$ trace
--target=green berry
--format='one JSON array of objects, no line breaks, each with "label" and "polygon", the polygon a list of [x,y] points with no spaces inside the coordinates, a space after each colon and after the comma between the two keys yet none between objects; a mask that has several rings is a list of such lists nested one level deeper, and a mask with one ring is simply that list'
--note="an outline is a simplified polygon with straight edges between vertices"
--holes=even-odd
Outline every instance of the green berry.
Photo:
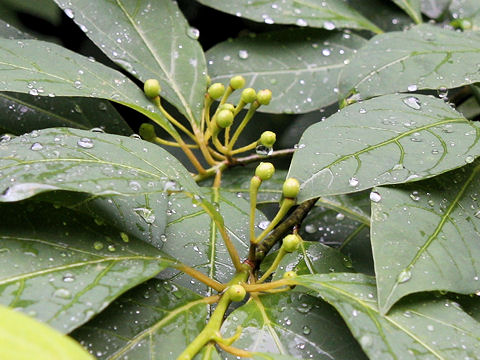
[{"label": "green berry", "polygon": [[274,165],[272,163],[268,162],[261,162],[257,167],[255,171],[255,175],[263,181],[270,179],[273,175],[275,171]]},{"label": "green berry", "polygon": [[272,97],[272,93],[271,90],[267,89],[263,89],[265,90],[260,90],[257,94],[257,101],[262,105],[268,105],[270,102]]},{"label": "green berry", "polygon": [[160,95],[161,89],[161,87],[157,79],[149,79],[145,81],[144,86],[144,92],[147,97],[151,98],[155,98],[155,97]]},{"label": "green berry", "polygon": [[232,104],[229,103],[225,103],[219,106],[219,110],[228,110],[232,112],[233,113],[235,109],[235,106]]},{"label": "green berry", "polygon": [[148,141],[153,141],[156,137],[155,129],[153,125],[148,123],[142,123],[139,129],[139,133],[142,138]]},{"label": "green berry", "polygon": [[208,94],[209,94],[211,98],[216,99],[222,97],[225,91],[225,88],[223,84],[219,83],[213,83],[208,89]]},{"label": "green berry", "polygon": [[243,90],[241,96],[241,100],[245,103],[251,103],[255,101],[257,96],[256,93],[256,91],[252,88],[247,88]]},{"label": "green berry", "polygon": [[229,110],[221,110],[216,116],[216,124],[221,128],[225,128],[231,126],[233,122],[234,117],[232,112]]},{"label": "green berry", "polygon": [[298,194],[300,190],[300,184],[298,180],[294,178],[290,178],[286,179],[283,185],[282,192],[284,197],[287,198],[295,198]]},{"label": "green berry", "polygon": [[236,90],[241,88],[245,86],[245,80],[243,76],[234,76],[230,81],[230,86],[234,89]]},{"label": "green berry", "polygon": [[241,301],[245,298],[246,294],[246,291],[244,287],[240,285],[236,284],[238,285],[232,285],[228,288],[227,293],[231,301]]},{"label": "green berry", "polygon": [[297,277],[297,273],[294,271],[288,271],[283,274],[283,279],[285,279],[289,280],[293,279]]},{"label": "green berry", "polygon": [[274,132],[270,131],[266,131],[262,133],[260,139],[260,143],[264,146],[268,148],[272,148],[276,140],[276,135]]},{"label": "green berry", "polygon": [[283,238],[282,248],[287,252],[291,253],[297,250],[301,241],[300,237],[298,235],[290,234]]}]

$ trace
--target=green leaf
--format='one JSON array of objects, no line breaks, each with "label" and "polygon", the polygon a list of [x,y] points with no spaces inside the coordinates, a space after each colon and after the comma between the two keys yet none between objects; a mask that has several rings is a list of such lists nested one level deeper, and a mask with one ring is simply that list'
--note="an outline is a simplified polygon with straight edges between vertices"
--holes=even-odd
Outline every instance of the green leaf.
[{"label": "green leaf", "polygon": [[348,63],[355,52],[367,42],[358,35],[314,29],[289,29],[280,31],[261,34],[254,38],[244,37],[218,44],[207,52],[209,71],[213,82],[227,83],[232,76],[241,75],[245,77],[247,86],[259,89],[267,88],[272,90],[273,94],[271,103],[267,106],[261,107],[260,111],[272,113],[301,113],[315,110],[336,102],[339,98],[336,90],[339,73]]},{"label": "green leaf", "polygon": [[[316,360],[331,359],[366,359],[339,316],[325,303],[305,294],[290,292],[281,294],[256,296],[251,298],[248,303],[233,311],[227,318],[222,327],[222,333],[225,338],[234,334],[238,326],[243,326],[242,335],[232,346],[256,352],[264,352],[280,354],[284,356],[272,355],[271,359],[311,358]],[[266,359],[258,354],[257,359]],[[234,359],[232,355],[227,359]]]},{"label": "green leaf", "polygon": [[92,97],[108,99],[132,108],[153,119],[171,134],[175,135],[176,131],[171,124],[160,115],[160,111],[155,108],[153,104],[135,84],[124,75],[93,60],[51,43],[35,40],[20,40],[0,39],[0,69],[2,73],[2,81],[0,81],[0,91],[12,91],[26,93],[33,95]]},{"label": "green leaf", "polygon": [[50,328],[16,311],[0,306],[0,316],[2,320],[0,323],[0,357],[4,359],[27,360],[32,359],[32,355],[38,360],[93,360],[93,357],[86,353],[82,347],[70,338],[57,332]]},{"label": "green leaf", "polygon": [[421,0],[393,0],[393,2],[399,6],[401,8],[418,24],[422,23],[421,6]]},{"label": "green leaf", "polygon": [[480,179],[480,164],[476,163],[428,181],[395,188],[378,188],[374,190],[382,200],[372,204],[372,241],[379,296],[379,306],[382,312],[386,312],[399,299],[409,293],[433,290],[451,291],[464,294],[475,293],[480,289],[480,266],[476,261],[480,256],[480,251],[477,240],[480,214],[478,200],[478,183]]},{"label": "green leaf", "polygon": [[87,321],[107,306],[111,301],[130,288],[154,276],[174,261],[164,258],[161,252],[146,243],[133,239],[126,238],[124,234],[108,226],[97,225],[92,218],[74,212],[64,208],[57,208],[45,203],[24,202],[12,204],[0,204],[0,211],[2,221],[0,227],[1,248],[0,253],[0,303],[18,309],[47,323],[62,332],[67,333]]},{"label": "green leaf", "polygon": [[475,32],[461,33],[425,24],[414,27],[406,31],[386,33],[373,38],[363,47],[359,51],[340,75],[339,86],[340,94],[345,97],[356,92],[356,96],[364,99],[383,94],[427,89],[452,88],[480,81],[480,73],[476,70],[480,61],[480,50],[477,45],[480,40],[480,34]]},{"label": "green leaf", "polygon": [[105,130],[106,132],[124,135],[129,135],[133,133],[129,126],[111,104],[107,101],[98,99],[84,98],[79,98],[32,96],[27,94],[17,93],[0,92],[0,110],[3,115],[1,127],[7,132],[19,135],[31,131],[44,128],[61,126],[87,129],[97,128],[97,131]]},{"label": "green leaf", "polygon": [[[195,203],[187,196],[180,194],[172,194],[169,199],[168,220],[167,227],[157,246],[165,253],[223,283],[228,282],[235,273],[232,263],[223,241],[212,219],[201,206]],[[249,244],[249,203],[233,194],[221,190],[217,198],[213,189],[204,189],[203,199],[212,203],[217,207],[218,211],[223,217],[226,229],[241,258],[246,258]],[[168,278],[174,277],[175,282],[203,294],[211,294],[211,290],[203,284],[193,280],[188,275],[174,271],[166,271],[161,275]],[[257,225],[268,221],[261,211],[256,211],[256,236],[263,230]]]},{"label": "green leaf", "polygon": [[314,0],[309,0],[279,3],[272,0],[261,1],[252,3],[232,0],[198,0],[198,2],[224,12],[256,21],[268,24],[295,24],[302,27],[305,26],[323,28],[330,30],[338,28],[366,29],[377,33],[383,31],[347,4],[347,1],[329,0],[325,0],[320,3]]},{"label": "green leaf", "polygon": [[377,307],[375,282],[374,278],[358,274],[321,274],[300,276],[295,279],[297,283],[316,293],[337,309],[360,344],[370,359],[458,359],[467,357],[473,359],[480,357],[480,325],[450,300],[440,299],[436,300],[423,297],[414,297],[395,306],[387,316],[380,313]]},{"label": "green leaf", "polygon": [[99,359],[111,359],[126,358],[138,360],[148,360],[153,359],[174,360],[202,330],[205,325],[207,314],[207,301],[202,297],[187,289],[177,286],[170,282],[153,279],[124,294],[93,320],[76,330],[72,335],[77,340]]},{"label": "green leaf", "polygon": [[480,116],[480,109],[478,101],[473,97],[470,97],[455,109],[461,113],[468,119],[474,120],[476,118]]},{"label": "green leaf", "polygon": [[0,197],[0,201],[18,201],[46,191],[63,190],[82,192],[99,195],[133,195],[156,192],[182,187],[191,192],[196,193],[198,188],[191,176],[183,166],[164,150],[153,144],[137,139],[88,131],[65,128],[55,128],[32,132],[0,144],[0,190],[4,191]]},{"label": "green leaf", "polygon": [[340,215],[336,214],[337,220],[342,220],[346,217],[366,225],[370,226],[370,202],[368,192],[359,192],[334,196],[322,197],[317,201],[316,206],[320,206],[329,209],[337,211]]},{"label": "green leaf", "polygon": [[439,18],[447,9],[451,1],[452,0],[421,0],[421,11],[429,17],[435,19]]},{"label": "green leaf", "polygon": [[31,38],[31,36],[17,29],[13,26],[6,22],[2,20],[0,20],[0,36],[1,38],[12,39],[22,39]]},{"label": "green leaf", "polygon": [[104,0],[54,0],[73,19],[93,42],[115,62],[143,82],[150,78],[158,78],[162,87],[162,97],[174,105],[192,122],[199,123],[207,84],[205,58],[198,40],[198,30],[190,27],[174,1],[156,1],[153,6],[149,0],[132,1],[118,0],[114,1]]},{"label": "green leaf", "polygon": [[[367,1],[361,0],[347,0],[352,7],[366,17],[372,22],[386,32],[387,31],[402,30],[413,23],[410,17],[391,1],[379,0],[371,0]],[[376,9],[373,12],[372,9]]]},{"label": "green leaf", "polygon": [[46,20],[50,22],[55,25],[59,25],[61,21],[61,13],[57,7],[52,0],[42,0],[28,1],[6,0],[2,0],[2,4],[13,10],[17,12],[23,12]]},{"label": "green leaf", "polygon": [[298,198],[299,202],[320,196],[347,193],[367,189],[377,185],[399,183],[427,178],[463,165],[480,154],[478,139],[480,128],[477,123],[470,122],[439,99],[423,95],[416,96],[396,94],[376,98],[349,106],[327,119],[308,128],[300,140],[300,148],[295,152],[290,168],[288,176],[297,178],[301,183],[301,190]]},{"label": "green leaf", "polygon": [[473,30],[480,30],[480,4],[475,0],[452,0],[449,7],[449,11],[454,19],[463,19],[468,20],[471,24]]}]

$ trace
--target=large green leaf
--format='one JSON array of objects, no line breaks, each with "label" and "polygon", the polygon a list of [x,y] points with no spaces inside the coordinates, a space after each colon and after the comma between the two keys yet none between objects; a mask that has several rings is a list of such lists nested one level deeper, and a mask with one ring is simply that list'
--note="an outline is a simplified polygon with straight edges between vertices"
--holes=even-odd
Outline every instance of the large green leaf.
[{"label": "large green leaf", "polygon": [[422,23],[421,6],[421,0],[393,0],[395,4],[396,4],[400,7],[418,24],[418,23]]},{"label": "large green leaf", "polygon": [[[229,281],[235,272],[223,241],[214,222],[204,208],[192,202],[190,198],[181,194],[171,194],[169,202],[167,229],[157,245],[165,253],[219,281],[225,283]],[[249,203],[231,193],[220,191],[218,199],[213,189],[205,189],[203,199],[216,204],[219,213],[223,216],[227,232],[238,251],[241,259],[246,258],[249,244]],[[174,276],[175,282],[203,294],[211,294],[211,290],[201,283],[182,273],[165,271],[162,275],[169,277]],[[256,216],[256,236],[260,233],[262,229],[268,222],[265,216],[258,210]]]},{"label": "large green leaf", "polygon": [[148,360],[152,359],[175,360],[179,355],[200,332],[205,325],[207,314],[207,303],[202,297],[187,289],[178,286],[170,282],[153,279],[127,292],[118,299],[96,318],[75,331],[72,335],[92,353],[99,359],[123,359]]},{"label": "large green leaf", "polygon": [[407,182],[433,176],[468,163],[480,154],[478,139],[480,128],[477,124],[469,121],[439,99],[422,95],[415,96],[396,94],[376,98],[349,106],[327,119],[308,128],[300,140],[300,147],[294,155],[288,175],[299,179],[302,184],[299,196],[299,201],[326,195],[346,193],[367,189],[377,185]]},{"label": "large green leaf", "polygon": [[261,34],[254,38],[244,37],[218,44],[207,52],[209,71],[213,81],[228,83],[229,78],[236,75],[241,75],[246,78],[248,87],[253,87],[257,89],[270,88],[273,93],[272,101],[268,106],[260,107],[261,111],[273,113],[301,113],[318,109],[333,103],[338,100],[337,82],[340,71],[348,63],[355,52],[366,43],[364,39],[356,35],[348,33],[330,32],[316,29],[290,29],[281,31]]},{"label": "large green leaf", "polygon": [[454,19],[463,19],[467,20],[471,23],[473,30],[480,30],[480,5],[478,1],[474,0],[452,0],[450,4],[449,9]]},{"label": "large green leaf", "polygon": [[422,297],[416,297],[395,306],[387,316],[380,313],[377,306],[375,282],[374,278],[358,274],[320,274],[299,276],[296,282],[319,295],[337,309],[360,344],[370,359],[400,359],[404,360],[413,359],[475,359],[480,357],[480,324],[464,312],[450,300],[440,299],[435,300]]},{"label": "large green leaf", "polygon": [[2,20],[0,20],[0,37],[8,39],[22,39],[31,38],[31,36],[15,28],[15,27],[8,23]]},{"label": "large green leaf", "polygon": [[480,256],[479,239],[480,215],[478,197],[480,174],[480,164],[476,163],[428,181],[400,187],[374,189],[382,200],[372,205],[372,241],[379,296],[379,306],[382,312],[386,312],[398,299],[409,293],[433,290],[441,290],[467,294],[477,292],[480,288],[480,265],[477,261]]},{"label": "large green leaf", "polygon": [[[365,359],[365,356],[338,315],[325,303],[305,294],[293,293],[285,293],[274,295],[265,295],[252,297],[248,303],[231,313],[225,321],[222,327],[222,332],[225,337],[233,335],[239,325],[243,327],[242,336],[232,345],[255,352],[264,352],[290,355],[289,359],[296,358],[321,360],[326,359]],[[234,359],[230,355],[227,359]]]},{"label": "large green leaf", "polygon": [[176,134],[176,129],[160,115],[160,111],[155,108],[152,103],[136,85],[124,75],[93,60],[51,43],[35,40],[22,40],[0,39],[0,68],[2,75],[0,83],[0,91],[12,91],[26,93],[33,95],[92,97],[108,99],[132,108],[157,121],[171,134]]},{"label": "large green leaf", "polygon": [[97,225],[93,219],[63,208],[56,208],[46,203],[21,202],[14,204],[1,204],[0,209],[2,220],[0,227],[0,303],[18,309],[47,323],[61,331],[67,333],[88,320],[108,305],[111,301],[130,288],[154,276],[173,261],[162,257],[162,253],[153,247],[141,241],[128,238],[113,227]]},{"label": "large green leaf", "polygon": [[15,11],[27,13],[32,15],[46,20],[56,25],[58,25],[61,21],[61,12],[52,0],[42,0],[28,1],[6,0],[2,0],[2,4]]},{"label": "large green leaf", "polygon": [[31,360],[33,355],[38,360],[94,360],[83,348],[66,336],[60,334],[48,327],[16,311],[0,306],[0,316],[2,320],[0,323],[0,356],[2,359]]},{"label": "large green leaf", "polygon": [[150,143],[137,139],[88,131],[65,128],[54,128],[29,133],[0,144],[0,190],[4,192],[0,196],[0,201],[16,201],[30,197],[41,192],[56,190],[67,190],[102,195],[134,195],[183,187],[188,191],[196,193],[198,188],[191,176],[180,163],[164,150]]},{"label": "large green leaf", "polygon": [[89,0],[55,0],[58,5],[63,8],[66,14],[74,20],[87,35],[106,55],[123,68],[142,81],[156,77],[161,83],[163,97],[174,105],[192,122],[199,122],[201,115],[207,82],[205,58],[201,47],[197,40],[199,31],[190,27],[175,2],[168,0],[160,0],[153,3],[147,0],[134,1],[130,0],[97,0],[93,2]]},{"label": "large green leaf", "polygon": [[336,28],[343,28],[366,29],[377,33],[383,31],[354,9],[348,5],[347,1],[343,0],[327,0],[320,2],[313,0],[278,2],[273,0],[259,1],[251,3],[247,2],[231,0],[196,0],[203,4],[224,12],[256,21],[268,24],[295,24],[302,27],[304,26],[324,28],[328,30],[332,30]]},{"label": "large green leaf", "polygon": [[101,99],[57,97],[33,96],[26,94],[18,93],[0,92],[0,110],[3,114],[1,126],[7,132],[19,135],[33,130],[51,127],[64,126],[86,129],[98,128],[95,131],[103,131],[125,135],[129,135],[133,133],[129,126],[111,104],[107,101]]},{"label": "large green leaf", "polygon": [[340,75],[339,87],[341,96],[347,96],[353,92],[363,99],[388,93],[414,91],[424,89],[452,88],[480,81],[480,73],[476,70],[480,61],[479,34],[475,32],[461,33],[425,24],[414,27],[407,31],[386,33],[373,38],[360,50]]},{"label": "large green leaf", "polygon": [[421,8],[422,12],[431,18],[436,19],[440,17],[447,9],[449,5],[451,2],[451,0],[421,0]]}]

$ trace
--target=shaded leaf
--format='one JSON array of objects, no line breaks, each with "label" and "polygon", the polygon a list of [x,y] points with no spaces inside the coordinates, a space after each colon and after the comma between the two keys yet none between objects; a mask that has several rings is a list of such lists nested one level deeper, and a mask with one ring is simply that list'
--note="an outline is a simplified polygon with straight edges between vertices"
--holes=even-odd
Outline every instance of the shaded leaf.
[{"label": "shaded leaf", "polygon": [[375,32],[382,32],[379,28],[351,7],[343,0],[325,0],[320,3],[314,0],[307,0],[299,2],[291,2],[293,1],[279,3],[272,0],[251,3],[232,0],[197,0],[198,2],[224,12],[256,21],[268,24],[295,24],[298,26],[304,26],[324,28],[328,30],[332,30],[336,28],[343,28],[366,29]]},{"label": "shaded leaf", "polygon": [[200,44],[196,41],[198,30],[190,28],[175,2],[163,0],[152,3],[147,0],[133,1],[119,0],[115,1],[99,0],[92,2],[88,0],[55,0],[97,46],[111,59],[141,81],[156,77],[162,84],[162,97],[177,107],[190,121],[199,123],[204,100],[204,95],[207,84],[205,58]]},{"label": "shaded leaf", "polygon": [[339,83],[340,94],[345,97],[352,93],[356,93],[358,97],[365,99],[375,96],[389,93],[413,91],[425,89],[452,88],[480,81],[480,73],[476,71],[480,58],[480,50],[478,46],[480,35],[474,32],[466,33],[460,33],[426,24],[413,27],[409,30],[400,32],[391,32],[374,37],[365,46],[361,48],[345,69],[341,72]]},{"label": "shaded leaf", "polygon": [[463,19],[468,20],[471,24],[473,30],[480,30],[480,4],[475,0],[451,0],[450,7],[449,5],[449,10],[451,14],[454,19]]},{"label": "shaded leaf", "polygon": [[315,205],[318,206],[333,210],[339,213],[334,215],[341,221],[346,217],[366,225],[370,226],[370,206],[369,193],[365,191],[363,192],[359,192],[334,196],[321,197]]},{"label": "shaded leaf", "polygon": [[423,95],[412,96],[396,94],[376,98],[349,106],[324,121],[309,127],[300,140],[301,146],[294,155],[288,176],[297,178],[302,183],[298,201],[321,196],[354,192],[370,188],[376,185],[397,183],[418,180],[436,175],[463,165],[480,154],[478,142],[479,127],[476,123],[468,121],[441,100]]},{"label": "shaded leaf", "polygon": [[480,256],[480,250],[478,246],[480,221],[480,206],[478,199],[480,166],[478,162],[428,181],[395,188],[375,188],[381,198],[380,202],[372,204],[372,241],[379,296],[379,306],[382,312],[386,312],[399,299],[409,293],[433,290],[449,291],[466,294],[477,292],[480,288],[480,266],[477,261]]},{"label": "shaded leaf", "polygon": [[0,357],[3,359],[9,359],[24,360],[31,359],[34,353],[36,360],[49,360],[53,359],[62,360],[92,360],[93,358],[80,346],[70,338],[60,334],[48,327],[16,311],[0,306],[0,316],[2,320],[0,323]]},{"label": "shaded leaf", "polygon": [[133,133],[129,126],[115,109],[108,101],[97,99],[85,98],[49,97],[33,96],[26,94],[18,93],[0,92],[0,109],[3,115],[1,127],[7,132],[19,135],[31,131],[38,129],[63,126],[84,129],[100,128],[110,133],[115,133],[123,135],[129,135]]},{"label": "shaded leaf", "polygon": [[[248,303],[237,309],[228,316],[222,327],[222,334],[226,337],[233,335],[238,325],[243,327],[242,334],[233,346],[251,351],[281,354],[284,356],[272,355],[268,357],[257,356],[258,359],[274,359],[311,358],[320,360],[327,359],[366,359],[364,355],[339,316],[325,303],[305,294],[291,292],[274,295],[264,295],[252,297]],[[228,355],[229,359],[234,357]]]},{"label": "shaded leaf", "polygon": [[0,81],[0,91],[14,91],[35,95],[91,97],[108,99],[132,108],[157,121],[171,134],[176,134],[176,129],[160,115],[160,111],[155,108],[152,103],[136,85],[124,75],[93,60],[51,43],[35,40],[20,40],[0,39],[0,69],[2,73],[2,81]]},{"label": "shaded leaf", "polygon": [[[412,25],[412,19],[396,5],[392,1],[378,0],[371,0],[367,1],[361,0],[347,0],[348,4],[353,8],[369,19],[372,22],[383,30],[386,31],[402,30],[406,27]],[[371,10],[375,8],[375,12]]]},{"label": "shaded leaf", "polygon": [[89,193],[99,195],[135,195],[145,193],[159,192],[183,186],[187,190],[195,193],[198,188],[191,176],[180,163],[164,150],[157,146],[142,140],[88,131],[65,128],[40,130],[0,143],[0,171],[2,175],[0,186],[3,190],[0,201],[16,201],[30,197],[41,192],[56,190],[65,190]]},{"label": "shaded leaf", "polygon": [[272,90],[273,96],[270,104],[258,110],[271,113],[301,113],[315,110],[338,101],[337,84],[339,74],[356,51],[366,43],[364,39],[354,34],[312,29],[291,29],[276,32],[260,34],[254,38],[242,37],[218,44],[207,52],[209,71],[213,81],[227,83],[232,76],[241,75],[246,78],[246,86],[258,89],[268,88]]},{"label": "shaded leaf", "polygon": [[395,4],[396,4],[406,12],[417,24],[422,23],[421,6],[421,0],[393,0]]},{"label": "shaded leaf", "polygon": [[174,261],[163,258],[161,252],[141,241],[125,238],[124,234],[110,227],[97,225],[93,219],[63,208],[56,209],[49,204],[28,202],[30,203],[0,204],[0,212],[3,220],[0,225],[1,248],[0,253],[0,303],[19,310],[37,318],[66,333],[87,321],[107,306],[111,301],[130,288],[154,276]]},{"label": "shaded leaf", "polygon": [[370,359],[455,359],[468,357],[473,359],[480,357],[480,325],[450,300],[441,299],[435,300],[422,297],[414,297],[395,306],[387,316],[381,314],[377,307],[375,282],[374,278],[358,274],[321,274],[300,276],[295,279],[297,283],[316,293],[337,309]]},{"label": "shaded leaf", "polygon": [[[187,196],[180,194],[172,194],[169,199],[167,226],[164,236],[157,240],[158,247],[165,253],[223,283],[228,282],[235,273],[232,263],[223,241],[213,221],[203,208],[195,203]],[[215,204],[219,212],[223,217],[227,231],[241,258],[246,258],[249,244],[249,203],[231,193],[219,191],[218,199],[213,189],[204,189],[203,199]],[[207,295],[212,293],[204,284],[192,280],[188,275],[171,271],[165,271],[162,276],[174,279],[176,283]],[[256,211],[256,236],[260,234],[262,230],[258,225],[268,221],[261,211]]]},{"label": "shaded leaf", "polygon": [[15,11],[19,12],[23,12],[46,20],[50,22],[55,25],[59,24],[61,20],[61,12],[52,0],[44,0],[26,1],[6,0],[2,0],[2,4]]},{"label": "shaded leaf", "polygon": [[72,335],[77,340],[99,359],[109,359],[128,358],[138,360],[156,359],[175,360],[204,327],[207,317],[207,301],[202,297],[187,289],[180,287],[169,282],[156,279],[152,279],[121,296],[96,318],[75,331]]},{"label": "shaded leaf", "polygon": [[2,20],[0,20],[0,37],[8,39],[24,39],[31,38],[31,36],[21,31],[10,24]]},{"label": "shaded leaf", "polygon": [[451,1],[452,0],[421,0],[421,8],[422,12],[431,18],[436,19],[440,17],[447,9]]}]

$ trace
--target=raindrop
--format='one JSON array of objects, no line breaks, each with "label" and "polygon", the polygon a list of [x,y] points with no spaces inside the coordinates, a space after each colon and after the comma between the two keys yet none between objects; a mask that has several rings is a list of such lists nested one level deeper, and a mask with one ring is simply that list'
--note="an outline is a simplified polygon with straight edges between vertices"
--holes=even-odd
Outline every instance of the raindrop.
[{"label": "raindrop", "polygon": [[323,27],[327,30],[334,30],[336,28],[335,24],[329,21],[325,21],[323,25]]},{"label": "raindrop", "polygon": [[478,212],[475,212],[474,217],[475,215],[475,217],[480,219],[480,210],[476,211]]},{"label": "raindrop", "polygon": [[307,224],[305,227],[305,231],[310,234],[314,233],[316,232],[316,228],[315,226],[311,224]]},{"label": "raindrop", "polygon": [[339,221],[340,221],[344,220],[345,216],[343,213],[338,213],[336,216],[336,220]]},{"label": "raindrop", "polygon": [[430,331],[434,331],[434,326],[430,324],[431,325],[427,325],[427,330]]},{"label": "raindrop", "polygon": [[357,178],[353,177],[349,179],[349,186],[354,187],[355,187],[359,184],[359,180]]},{"label": "raindrop", "polygon": [[143,208],[135,208],[134,211],[148,224],[153,224],[156,218],[155,215],[151,209]]},{"label": "raindrop", "polygon": [[364,114],[367,113],[367,110],[363,108],[360,108],[359,111],[360,114]]},{"label": "raindrop", "polygon": [[90,130],[90,131],[98,133],[105,133],[105,130],[100,127],[95,127],[91,129]]},{"label": "raindrop", "polygon": [[71,282],[75,281],[75,278],[73,274],[69,273],[68,273],[64,275],[62,279],[64,283],[65,282]]},{"label": "raindrop", "polygon": [[372,191],[369,196],[371,201],[376,203],[380,202],[382,198],[381,199],[381,195],[378,192],[374,191]]},{"label": "raindrop", "polygon": [[65,8],[67,9],[64,9],[65,14],[71,19],[73,19],[75,15],[74,14],[73,10],[69,8]]},{"label": "raindrop", "polygon": [[410,92],[414,92],[418,90],[418,86],[415,84],[410,84],[412,85],[408,85],[407,90]]},{"label": "raindrop", "polygon": [[420,196],[418,195],[418,191],[414,191],[410,194],[410,198],[415,201],[419,201],[420,200]]},{"label": "raindrop", "polygon": [[297,18],[296,25],[303,27],[307,26],[308,25],[307,21],[303,20],[305,19],[300,18],[298,20]]},{"label": "raindrop", "polygon": [[38,90],[36,89],[31,89],[29,92],[30,95],[34,95],[35,96],[39,94]]},{"label": "raindrop", "polygon": [[113,252],[117,251],[116,250],[115,246],[113,244],[109,244],[111,245],[108,245],[107,249],[109,250],[107,251]]},{"label": "raindrop", "polygon": [[43,145],[37,142],[36,142],[31,145],[30,149],[34,151],[42,150],[43,149]]},{"label": "raindrop", "polygon": [[469,155],[465,158],[465,162],[468,164],[472,163],[474,161],[474,157],[470,155]]},{"label": "raindrop", "polygon": [[95,242],[94,242],[93,246],[95,250],[102,250],[104,246],[102,242],[97,241]]},{"label": "raindrop", "polygon": [[200,35],[200,31],[196,28],[192,27],[188,27],[186,33],[189,38],[196,40],[198,39]]},{"label": "raindrop", "polygon": [[261,221],[258,225],[259,228],[263,230],[265,230],[268,226],[271,223],[268,221]]},{"label": "raindrop", "polygon": [[410,280],[412,275],[411,276],[411,271],[407,269],[405,269],[398,275],[397,280],[400,283],[404,283]]},{"label": "raindrop", "polygon": [[238,55],[240,58],[241,59],[247,59],[249,56],[249,54],[247,50],[239,50]]},{"label": "raindrop", "polygon": [[266,156],[268,156],[272,154],[273,152],[273,148],[270,148],[263,145],[258,145],[255,150],[257,155]]},{"label": "raindrop", "polygon": [[439,98],[446,100],[446,99],[448,95],[448,89],[445,87],[439,87],[437,90],[437,94]]},{"label": "raindrop", "polygon": [[411,108],[416,110],[420,110],[421,108],[421,103],[419,99],[416,97],[410,96],[408,97],[402,99],[402,100],[404,104]]},{"label": "raindrop", "polygon": [[362,347],[368,347],[372,345],[373,341],[372,337],[368,335],[363,335],[360,339],[360,343]]},{"label": "raindrop", "polygon": [[74,80],[74,87],[77,89],[81,89],[82,85],[81,81],[80,80],[76,80],[75,82]]},{"label": "raindrop", "polygon": [[54,291],[53,296],[58,298],[67,299],[71,298],[72,295],[71,294],[69,290],[62,288],[60,288]]},{"label": "raindrop", "polygon": [[309,326],[305,325],[304,327],[303,325],[303,334],[305,335],[309,335],[311,332],[311,328]]},{"label": "raindrop", "polygon": [[322,55],[325,56],[330,56],[331,52],[329,49],[326,48],[322,50]]},{"label": "raindrop", "polygon": [[130,189],[134,191],[137,191],[141,189],[141,186],[139,182],[135,181],[130,181],[129,184]]},{"label": "raindrop", "polygon": [[87,149],[93,148],[94,145],[92,140],[88,138],[84,137],[77,141],[77,145],[80,147]]}]

